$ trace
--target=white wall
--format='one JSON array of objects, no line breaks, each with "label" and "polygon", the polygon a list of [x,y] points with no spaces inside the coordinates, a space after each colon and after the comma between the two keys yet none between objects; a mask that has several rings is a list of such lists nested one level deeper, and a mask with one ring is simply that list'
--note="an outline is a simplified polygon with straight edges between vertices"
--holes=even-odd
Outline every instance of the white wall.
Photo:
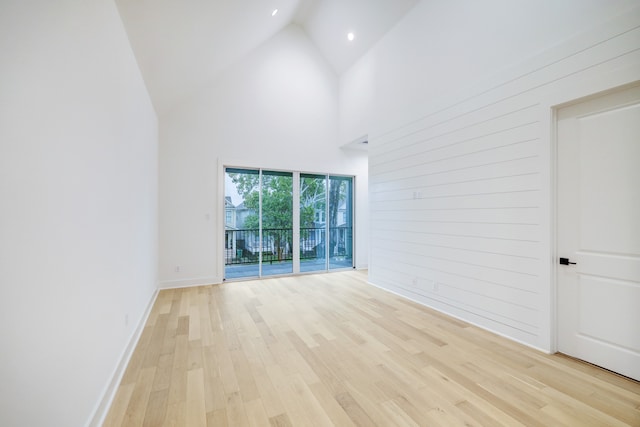
[{"label": "white wall", "polygon": [[338,78],[299,26],[291,25],[233,66],[209,85],[186,99],[161,118],[160,135],[160,286],[169,287],[197,284],[218,283],[224,278],[221,264],[223,240],[221,172],[217,165],[228,165],[357,175],[356,227],[356,265],[364,268],[367,262],[366,231],[367,163],[366,153],[340,149],[338,145]]},{"label": "white wall", "polygon": [[111,0],[82,1],[78,0],[38,1],[6,0],[0,3],[0,228],[0,420],[1,426],[79,426],[89,424],[108,390],[115,371],[155,291],[157,283],[157,121],[117,11]]},{"label": "white wall", "polygon": [[553,163],[552,106],[640,79],[640,13],[635,1],[483,1],[423,1],[341,79],[341,140],[348,141],[368,132],[370,141],[369,173],[371,240],[369,275],[372,283],[514,339],[545,350],[553,350],[554,310]]}]

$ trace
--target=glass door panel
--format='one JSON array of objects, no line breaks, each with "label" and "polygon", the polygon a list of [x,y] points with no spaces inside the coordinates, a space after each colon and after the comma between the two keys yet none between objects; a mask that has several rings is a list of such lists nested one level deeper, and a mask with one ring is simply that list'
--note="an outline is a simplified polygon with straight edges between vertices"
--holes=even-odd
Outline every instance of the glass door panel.
[{"label": "glass door panel", "polygon": [[262,247],[262,276],[289,274],[293,273],[293,255],[292,251],[293,245],[293,174],[289,172],[263,171],[262,176],[261,207]]},{"label": "glass door panel", "polygon": [[353,267],[353,178],[349,177],[333,176],[329,176],[329,183],[328,211],[329,233],[329,269],[340,269]]},{"label": "glass door panel", "polygon": [[260,233],[258,217],[259,207],[259,186],[260,174],[258,170],[226,168],[225,173],[225,245],[224,249],[225,273],[225,279],[259,277],[260,273],[259,259],[260,249]]},{"label": "glass door panel", "polygon": [[327,178],[323,175],[319,175],[301,174],[300,179],[300,272],[327,271],[327,256],[326,235],[327,225],[326,218]]},{"label": "glass door panel", "polygon": [[[292,274],[294,265],[293,254],[293,173],[253,169],[225,168],[225,236],[224,247],[225,279],[246,278]],[[308,272],[349,268],[353,267],[353,177],[300,174],[299,200],[300,204],[299,244],[300,272]]]}]

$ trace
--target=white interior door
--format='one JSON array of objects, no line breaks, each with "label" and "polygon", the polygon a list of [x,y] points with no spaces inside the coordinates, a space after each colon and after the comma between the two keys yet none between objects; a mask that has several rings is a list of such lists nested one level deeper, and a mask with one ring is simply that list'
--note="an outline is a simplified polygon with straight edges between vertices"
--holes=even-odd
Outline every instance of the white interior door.
[{"label": "white interior door", "polygon": [[640,380],[640,84],[631,87],[560,109],[557,116],[558,150],[558,255],[576,264],[558,265],[557,279],[558,289],[558,351]]}]

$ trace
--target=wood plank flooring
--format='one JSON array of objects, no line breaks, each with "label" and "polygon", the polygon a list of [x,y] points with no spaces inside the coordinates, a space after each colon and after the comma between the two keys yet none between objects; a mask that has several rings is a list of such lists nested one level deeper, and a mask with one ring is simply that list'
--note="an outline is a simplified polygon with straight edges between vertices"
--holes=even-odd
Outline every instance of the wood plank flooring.
[{"label": "wood plank flooring", "polygon": [[226,283],[222,285],[161,291],[105,421],[105,426],[425,426],[640,426],[640,383],[561,355],[549,356],[441,314],[366,284],[365,272],[344,272],[328,274]]}]

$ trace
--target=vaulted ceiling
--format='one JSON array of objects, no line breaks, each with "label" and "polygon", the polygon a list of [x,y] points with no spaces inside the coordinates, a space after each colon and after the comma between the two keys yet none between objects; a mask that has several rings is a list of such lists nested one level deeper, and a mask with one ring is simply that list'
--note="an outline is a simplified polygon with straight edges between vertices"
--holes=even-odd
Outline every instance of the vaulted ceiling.
[{"label": "vaulted ceiling", "polygon": [[[305,31],[338,75],[345,71],[420,0],[116,0],[123,21],[139,65],[157,111],[165,111],[179,99],[211,81],[219,73],[266,41],[288,25],[297,24]],[[356,34],[353,41],[346,40],[348,31]],[[277,14],[271,15],[276,8]]]}]

